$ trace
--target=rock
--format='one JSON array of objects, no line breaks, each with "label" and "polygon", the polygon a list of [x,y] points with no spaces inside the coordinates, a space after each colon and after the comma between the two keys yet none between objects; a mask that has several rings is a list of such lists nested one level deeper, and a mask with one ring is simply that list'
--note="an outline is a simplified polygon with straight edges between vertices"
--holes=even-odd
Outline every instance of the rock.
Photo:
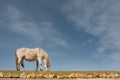
[{"label": "rock", "polygon": [[111,72],[109,75],[110,75],[110,78],[114,78],[114,73]]},{"label": "rock", "polygon": [[3,78],[4,76],[2,72],[0,72],[0,78]]},{"label": "rock", "polygon": [[83,74],[83,78],[87,78],[87,75],[85,74]]},{"label": "rock", "polygon": [[103,73],[102,75],[101,73],[102,78],[107,78],[107,74]]},{"label": "rock", "polygon": [[84,78],[84,75],[80,73],[76,73],[75,76],[77,78]]},{"label": "rock", "polygon": [[64,79],[64,77],[62,76],[57,75],[57,79]]},{"label": "rock", "polygon": [[45,73],[44,78],[48,79],[48,74],[46,74]]},{"label": "rock", "polygon": [[86,78],[93,78],[94,76],[90,74],[86,76],[88,77]]},{"label": "rock", "polygon": [[62,76],[57,76],[57,79],[66,79],[70,77],[67,75],[60,75]]},{"label": "rock", "polygon": [[45,77],[44,78],[50,79],[54,78],[55,75],[53,74],[47,74],[43,76]]},{"label": "rock", "polygon": [[100,74],[99,73],[98,78],[102,78],[102,75]]},{"label": "rock", "polygon": [[41,74],[36,75],[39,77],[37,78],[44,78],[44,76],[45,75]]},{"label": "rock", "polygon": [[8,78],[12,78],[12,74],[8,73],[3,77]]},{"label": "rock", "polygon": [[71,73],[71,74],[67,76],[70,78],[85,78],[85,75],[80,73]]},{"label": "rock", "polygon": [[34,73],[31,73],[27,75],[27,78],[31,78],[34,79],[38,76]]},{"label": "rock", "polygon": [[119,78],[120,77],[118,73],[115,73],[114,76],[114,78]]},{"label": "rock", "polygon": [[38,78],[44,78],[44,75],[42,74],[37,75],[40,77]]},{"label": "rock", "polygon": [[94,74],[94,76],[93,74],[94,78],[100,78],[99,74]]},{"label": "rock", "polygon": [[53,78],[57,78],[57,74],[54,74]]},{"label": "rock", "polygon": [[4,75],[4,78],[19,78],[19,75],[10,73],[8,73]]},{"label": "rock", "polygon": [[27,78],[30,78],[35,79],[37,77],[35,73],[31,73],[27,75]]},{"label": "rock", "polygon": [[75,78],[75,74],[73,73],[72,73],[67,77],[71,78]]},{"label": "rock", "polygon": [[11,77],[13,78],[19,78],[19,75],[16,74]]},{"label": "rock", "polygon": [[27,78],[26,73],[25,74],[24,72],[20,74],[20,78],[26,78],[26,76]]},{"label": "rock", "polygon": [[68,75],[62,75],[64,79],[66,78],[70,78],[69,77]]},{"label": "rock", "polygon": [[111,73],[109,74],[110,78],[119,78],[120,76],[118,73]]},{"label": "rock", "polygon": [[42,74],[38,74],[37,77],[40,78],[44,78],[44,75]]},{"label": "rock", "polygon": [[49,76],[48,74],[49,79],[55,78],[54,77],[55,75],[54,74],[50,74]]},{"label": "rock", "polygon": [[107,74],[103,73],[101,74],[99,74],[99,78],[107,78],[109,76]]},{"label": "rock", "polygon": [[107,73],[107,78],[111,78],[112,77],[108,74]]}]

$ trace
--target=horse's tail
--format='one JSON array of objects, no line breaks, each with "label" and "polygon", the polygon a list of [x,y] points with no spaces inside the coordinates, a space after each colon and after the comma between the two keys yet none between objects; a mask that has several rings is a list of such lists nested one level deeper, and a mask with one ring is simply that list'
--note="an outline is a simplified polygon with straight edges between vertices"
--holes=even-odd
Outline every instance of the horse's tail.
[{"label": "horse's tail", "polygon": [[18,70],[18,66],[17,68],[18,64],[18,58],[16,54],[17,51],[15,51],[15,56],[16,66],[16,70]]}]

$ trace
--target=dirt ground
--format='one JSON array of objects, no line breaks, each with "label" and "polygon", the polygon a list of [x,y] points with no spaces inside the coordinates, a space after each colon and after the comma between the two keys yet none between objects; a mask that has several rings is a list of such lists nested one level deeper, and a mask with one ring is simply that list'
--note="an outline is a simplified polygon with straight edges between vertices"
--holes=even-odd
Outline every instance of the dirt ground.
[{"label": "dirt ground", "polygon": [[101,78],[91,79],[26,79],[14,78],[0,78],[0,80],[120,80],[120,79],[105,79]]}]

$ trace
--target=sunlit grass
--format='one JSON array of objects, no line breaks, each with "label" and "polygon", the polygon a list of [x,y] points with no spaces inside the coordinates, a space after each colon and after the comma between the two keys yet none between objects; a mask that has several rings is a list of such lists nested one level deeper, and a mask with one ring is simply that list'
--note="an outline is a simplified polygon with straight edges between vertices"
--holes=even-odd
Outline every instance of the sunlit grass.
[{"label": "sunlit grass", "polygon": [[0,73],[1,71],[4,75],[9,74],[15,75],[15,74],[19,75],[24,72],[27,74],[33,73],[38,74],[49,74],[62,75],[68,75],[72,73],[79,73],[88,75],[92,74],[91,75],[97,74],[108,73],[113,72],[111,73],[116,73],[120,74],[120,72],[118,71],[23,71],[9,70],[0,70]]}]

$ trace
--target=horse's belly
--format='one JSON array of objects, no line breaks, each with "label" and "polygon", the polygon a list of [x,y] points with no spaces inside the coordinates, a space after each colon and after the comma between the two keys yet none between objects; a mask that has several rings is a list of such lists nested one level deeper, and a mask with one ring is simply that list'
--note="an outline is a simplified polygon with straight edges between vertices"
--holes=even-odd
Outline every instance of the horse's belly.
[{"label": "horse's belly", "polygon": [[35,58],[28,57],[24,59],[28,61],[33,61],[37,59]]},{"label": "horse's belly", "polygon": [[29,61],[33,61],[37,59],[35,58],[37,58],[35,54],[33,54],[29,55],[31,54],[25,56],[25,60]]}]

